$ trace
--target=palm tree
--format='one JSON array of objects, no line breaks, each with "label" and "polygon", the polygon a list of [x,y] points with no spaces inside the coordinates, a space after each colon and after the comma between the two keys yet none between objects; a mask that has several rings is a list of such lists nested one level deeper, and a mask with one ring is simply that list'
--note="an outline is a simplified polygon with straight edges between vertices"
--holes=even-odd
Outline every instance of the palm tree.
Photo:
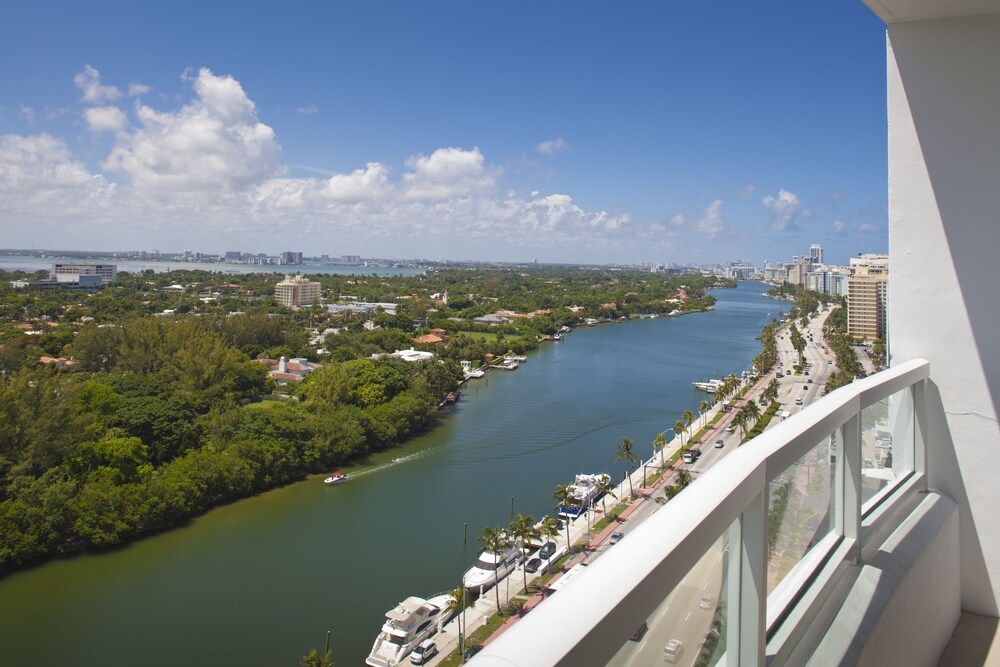
[{"label": "palm tree", "polygon": [[[711,404],[706,400],[702,400],[699,406],[699,412],[701,417],[706,417],[708,411],[711,407]],[[704,421],[701,425],[702,428],[704,428],[705,424]]]},{"label": "palm tree", "polygon": [[[532,540],[538,539],[540,535],[539,531],[535,526],[535,519],[530,516],[525,516],[519,513],[515,519],[509,523],[508,534],[518,543],[523,554],[526,545]],[[526,570],[522,569],[525,592],[527,592]]]},{"label": "palm tree", "polygon": [[540,539],[544,539],[558,536],[560,530],[558,521],[550,517],[543,518],[538,527]]},{"label": "palm tree", "polygon": [[446,611],[459,613],[458,622],[459,645],[461,661],[464,665],[465,659],[465,648],[464,644],[465,638],[464,626],[465,620],[465,610],[470,606],[471,598],[463,585],[458,587],[451,592],[449,600],[446,606]]},{"label": "palm tree", "polygon": [[[617,500],[617,496],[614,495],[613,490],[615,486],[609,474],[604,473],[598,478],[597,489],[601,494],[602,510],[607,518],[606,503],[605,499],[607,495],[610,495]],[[658,437],[663,437],[662,432]],[[655,439],[654,441],[654,448],[655,446]]]},{"label": "palm tree", "polygon": [[[494,554],[498,564],[504,552],[511,544],[509,536],[503,531],[495,528],[487,527],[483,529],[483,534],[476,539],[482,543],[485,551],[489,551]],[[501,613],[501,607],[499,595],[499,567],[494,568],[495,590],[498,612]]]},{"label": "palm tree", "polygon": [[661,451],[666,444],[666,439],[664,433],[660,431],[654,439],[652,443],[655,457],[656,453]]},{"label": "palm tree", "polygon": [[716,403],[720,403],[726,400],[728,396],[728,388],[725,380],[720,383],[717,389],[713,395],[713,401]]},{"label": "palm tree", "polygon": [[758,422],[761,416],[761,411],[756,402],[751,399],[746,404],[743,409],[745,410],[748,416],[748,421],[752,421],[754,426]]},{"label": "palm tree", "polygon": [[679,486],[675,485],[672,485],[664,487],[664,493],[667,501],[671,500],[682,490]]},{"label": "palm tree", "polygon": [[321,655],[316,649],[312,649],[308,654],[303,657],[300,663],[301,667],[333,667],[334,663],[331,657],[330,650]]},{"label": "palm tree", "polygon": [[[558,512],[562,506],[567,505],[574,497],[568,486],[564,485],[557,485],[556,490],[551,496],[557,501],[556,512]],[[570,549],[569,521],[568,518],[565,522],[566,529],[567,549],[567,553]]]},{"label": "palm tree", "polygon": [[695,418],[693,412],[689,409],[683,413],[682,418],[685,422],[685,426],[688,427],[693,423]]},{"label": "palm tree", "polygon": [[675,433],[680,437],[681,441],[681,448],[684,444],[685,426],[682,420],[675,421],[674,429]]},{"label": "palm tree", "polygon": [[691,473],[686,469],[682,468],[675,473],[675,483],[679,490],[682,490],[688,486],[693,480]]},{"label": "palm tree", "polygon": [[634,495],[631,478],[632,466],[639,461],[639,457],[633,450],[633,440],[623,435],[622,441],[617,450],[616,454],[615,462],[623,459],[626,463],[626,467],[630,490],[630,497]]},{"label": "palm tree", "polygon": [[762,393],[762,398],[769,402],[773,402],[777,400],[780,387],[780,385],[776,378],[772,378]]},{"label": "palm tree", "polygon": [[733,417],[734,423],[740,428],[741,434],[741,438],[745,437],[749,418],[749,416],[746,410],[746,406],[742,406]]}]

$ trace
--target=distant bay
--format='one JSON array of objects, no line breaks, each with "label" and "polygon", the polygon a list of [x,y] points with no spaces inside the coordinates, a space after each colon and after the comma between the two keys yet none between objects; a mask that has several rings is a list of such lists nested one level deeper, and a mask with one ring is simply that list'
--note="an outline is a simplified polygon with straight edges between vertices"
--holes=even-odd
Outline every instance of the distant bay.
[{"label": "distant bay", "polygon": [[122,260],[111,258],[93,258],[66,256],[52,256],[42,257],[23,255],[0,255],[0,269],[7,271],[28,271],[51,270],[54,263],[63,262],[81,262],[115,264],[119,270],[134,273],[150,270],[159,273],[177,270],[198,270],[228,274],[249,274],[253,273],[353,275],[405,276],[424,274],[424,269],[374,266],[314,264],[288,265],[260,265],[201,262],[134,260]]}]

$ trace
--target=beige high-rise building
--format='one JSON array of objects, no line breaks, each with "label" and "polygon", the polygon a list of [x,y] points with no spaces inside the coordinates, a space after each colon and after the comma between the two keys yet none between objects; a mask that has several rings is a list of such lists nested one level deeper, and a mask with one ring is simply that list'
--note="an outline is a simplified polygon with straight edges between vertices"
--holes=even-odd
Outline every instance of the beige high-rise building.
[{"label": "beige high-rise building", "polygon": [[299,275],[294,276],[286,276],[284,280],[277,283],[275,289],[275,297],[278,302],[287,307],[294,308],[305,306],[307,307],[319,302],[321,297],[321,283],[311,281]]},{"label": "beige high-rise building", "polygon": [[856,340],[872,341],[886,334],[886,313],[888,270],[888,255],[867,254],[850,260],[850,274],[847,283],[848,334]]}]

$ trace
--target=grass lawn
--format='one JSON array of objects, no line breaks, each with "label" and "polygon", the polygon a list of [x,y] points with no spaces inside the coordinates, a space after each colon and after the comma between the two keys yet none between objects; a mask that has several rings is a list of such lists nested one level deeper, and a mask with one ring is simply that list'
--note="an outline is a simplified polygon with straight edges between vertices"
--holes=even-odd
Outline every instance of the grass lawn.
[{"label": "grass lawn", "polygon": [[267,410],[271,409],[277,405],[281,405],[284,401],[279,401],[267,399],[256,403],[251,403],[245,406],[246,409],[263,410]]},{"label": "grass lawn", "polygon": [[[458,333],[460,333],[467,337],[480,339],[491,343],[497,339],[497,333],[463,331]],[[518,334],[504,334],[504,339],[512,339],[522,337]]]}]

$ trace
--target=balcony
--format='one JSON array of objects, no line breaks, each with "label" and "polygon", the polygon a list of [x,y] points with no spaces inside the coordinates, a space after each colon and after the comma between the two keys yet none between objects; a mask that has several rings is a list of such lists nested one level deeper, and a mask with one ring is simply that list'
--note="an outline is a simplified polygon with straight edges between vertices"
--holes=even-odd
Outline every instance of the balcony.
[{"label": "balcony", "polygon": [[[960,616],[957,503],[927,488],[926,426],[929,413],[925,388],[930,364],[916,359],[843,388],[753,440],[723,460],[591,566],[474,658],[473,665],[619,665],[670,662],[687,665],[934,664]],[[639,627],[648,628],[640,642],[629,640]]]}]

